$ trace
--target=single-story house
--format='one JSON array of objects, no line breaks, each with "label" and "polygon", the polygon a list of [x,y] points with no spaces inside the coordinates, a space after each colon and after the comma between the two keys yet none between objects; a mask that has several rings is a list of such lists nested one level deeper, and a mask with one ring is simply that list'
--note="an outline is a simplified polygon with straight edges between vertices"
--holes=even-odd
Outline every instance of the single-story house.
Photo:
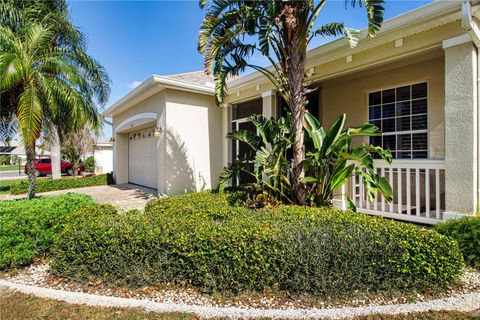
[{"label": "single-story house", "polygon": [[84,155],[84,159],[89,158],[87,157],[93,156],[95,161],[94,171],[96,175],[97,174],[108,173],[113,172],[113,141],[96,141],[93,146],[93,150]]},{"label": "single-story house", "polygon": [[[360,179],[353,179],[343,191],[354,199],[360,211],[388,217],[431,224],[461,214],[476,213],[480,196],[479,185],[480,134],[478,128],[479,114],[479,52],[480,38],[478,1],[437,1],[386,21],[375,38],[368,38],[366,32],[362,30],[358,46],[351,48],[346,39],[339,39],[308,51],[307,73],[316,90],[309,95],[307,108],[327,127],[342,113],[347,113],[347,126],[358,126],[368,121],[379,126],[384,133],[382,137],[374,137],[370,142],[391,149],[395,160],[392,166],[377,160],[379,173],[389,178],[395,194],[393,204],[385,203],[380,196],[374,204],[368,203]],[[113,118],[114,150],[114,174],[118,183],[130,182],[157,189],[160,194],[174,194],[214,187],[221,169],[235,156],[245,152],[242,147],[224,138],[226,133],[235,128],[252,128],[245,118],[253,114],[263,114],[268,117],[281,115],[284,104],[269,81],[259,71],[231,80],[224,108],[215,106],[213,95],[213,80],[202,72],[166,76],[152,76],[104,112],[105,116]],[[340,196],[339,204],[344,205]]]},{"label": "single-story house", "polygon": [[[21,141],[19,140],[13,140],[8,143],[0,142],[0,155],[8,156],[13,157],[11,156],[16,156],[22,160],[22,162],[26,161],[26,153],[23,145]],[[49,156],[50,152],[42,147],[40,146],[36,146],[36,156],[38,157],[42,157]]]}]

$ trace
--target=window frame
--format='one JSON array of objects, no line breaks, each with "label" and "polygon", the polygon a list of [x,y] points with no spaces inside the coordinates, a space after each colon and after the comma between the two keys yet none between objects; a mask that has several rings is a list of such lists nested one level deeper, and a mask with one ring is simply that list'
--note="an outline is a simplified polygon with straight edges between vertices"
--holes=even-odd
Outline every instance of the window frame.
[{"label": "window frame", "polygon": [[[240,124],[244,123],[249,122],[248,118],[253,115],[263,115],[263,99],[260,95],[259,97],[251,97],[247,99],[237,101],[231,104],[231,112],[229,112],[228,117],[230,131],[240,130]],[[242,104],[255,102],[256,100],[260,100],[262,104],[262,108],[260,109],[261,113],[253,113],[246,117],[238,118],[234,119],[234,115],[235,109],[242,105]],[[239,157],[240,141],[236,140],[228,139],[230,144],[228,153],[229,163],[231,159],[232,162]],[[230,186],[237,186],[239,182],[237,178],[233,177],[230,182]],[[258,136],[258,129],[255,129],[255,132]],[[248,162],[250,163],[254,163],[254,159]]]},{"label": "window frame", "polygon": [[[241,129],[239,127],[240,125],[240,124],[249,122],[248,117],[244,117],[246,118],[241,118],[233,120],[231,120],[232,126],[232,131],[236,131]],[[239,153],[239,149],[240,141],[238,140],[231,140],[231,144],[235,144],[235,156],[238,160]],[[255,132],[258,136],[258,129],[256,129]]]},{"label": "window frame", "polygon": [[[370,90],[366,92],[367,96],[367,119],[369,124],[372,121],[382,121],[385,119],[395,119],[395,131],[389,132],[384,132],[382,127],[382,136],[395,136],[395,150],[392,150],[395,154],[394,160],[424,160],[430,158],[430,135],[429,124],[430,102],[430,84],[428,80],[418,80],[420,81],[415,81],[397,84],[392,86],[387,86]],[[420,101],[424,99],[426,100],[426,113],[415,114],[415,116],[426,116],[426,129],[420,129],[412,130],[412,107],[413,101]],[[383,106],[390,103],[383,103],[383,91],[395,90],[395,99],[392,103],[395,107],[395,115],[392,117],[383,118]],[[413,134],[427,134],[426,149],[417,150],[413,148]],[[398,137],[402,135],[407,135],[408,133],[411,137],[411,148],[408,150],[398,150]],[[421,98],[412,98],[412,86],[421,84],[426,84],[426,96]],[[397,116],[397,103],[406,102],[410,102],[410,114],[406,116]],[[397,120],[403,117],[410,117],[410,130],[397,131]],[[410,96],[408,100],[397,100],[396,94],[398,89],[406,86],[410,86]],[[370,119],[370,107],[380,106],[382,111],[380,118],[376,118]],[[379,92],[381,96],[380,104],[374,104],[370,105],[370,94]],[[410,158],[398,158],[398,152],[410,152]],[[426,152],[426,158],[414,158],[413,155],[416,152]],[[375,137],[369,137],[369,144],[372,144],[372,140]],[[383,146],[383,140],[382,142],[382,148]]]}]

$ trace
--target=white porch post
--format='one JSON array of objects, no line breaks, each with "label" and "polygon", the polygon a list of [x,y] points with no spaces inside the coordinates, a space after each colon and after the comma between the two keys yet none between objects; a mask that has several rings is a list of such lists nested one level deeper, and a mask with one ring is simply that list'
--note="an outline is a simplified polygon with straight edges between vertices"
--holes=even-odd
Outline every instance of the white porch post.
[{"label": "white porch post", "polygon": [[[233,152],[232,141],[226,138],[227,134],[232,131],[233,105],[225,102],[222,112],[222,135],[223,139],[222,142],[223,146],[222,151],[223,149],[222,161],[224,167],[228,166],[234,159],[233,156]],[[228,183],[229,187],[234,184],[231,178]]]},{"label": "white porch post", "polygon": [[263,92],[262,95],[262,106],[263,106],[262,110],[263,116],[267,118],[268,119],[272,117],[274,118],[278,118],[277,105],[277,100],[276,91],[274,90],[268,90],[270,91]]},{"label": "white porch post", "polygon": [[336,195],[335,193],[334,198],[332,201],[333,206],[337,209],[340,210],[347,210],[347,202],[346,200],[347,186],[350,182],[350,180],[349,180],[340,188],[336,190]]},{"label": "white porch post", "polygon": [[232,131],[232,118],[233,108],[232,104],[225,103],[222,112],[222,118],[223,124],[222,128],[223,142],[223,148],[224,152],[223,157],[223,165],[226,166],[233,161],[232,152],[232,144],[230,140],[226,138],[227,134]]},{"label": "white porch post", "polygon": [[477,211],[477,172],[478,168],[477,149],[478,128],[477,117],[477,75],[478,61],[476,48],[467,34],[443,41],[443,47],[445,51],[445,205],[446,205],[444,218],[454,217],[458,214],[471,214]]}]

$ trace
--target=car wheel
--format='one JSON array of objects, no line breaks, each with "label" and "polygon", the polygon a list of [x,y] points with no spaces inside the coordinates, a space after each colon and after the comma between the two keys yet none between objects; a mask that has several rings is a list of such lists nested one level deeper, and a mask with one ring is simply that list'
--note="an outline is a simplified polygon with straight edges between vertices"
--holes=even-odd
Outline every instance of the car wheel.
[{"label": "car wheel", "polygon": [[75,172],[73,169],[74,168],[69,168],[67,171],[67,175],[72,176],[74,176]]}]

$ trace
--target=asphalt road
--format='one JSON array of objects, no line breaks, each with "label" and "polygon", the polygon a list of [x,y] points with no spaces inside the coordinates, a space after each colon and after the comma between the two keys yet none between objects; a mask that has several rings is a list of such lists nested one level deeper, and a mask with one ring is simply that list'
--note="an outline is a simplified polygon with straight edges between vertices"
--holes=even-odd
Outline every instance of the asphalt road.
[{"label": "asphalt road", "polygon": [[23,171],[21,171],[21,175],[19,175],[19,171],[17,170],[13,171],[0,171],[0,181],[3,180],[8,180],[17,179],[26,178],[26,176]]}]

